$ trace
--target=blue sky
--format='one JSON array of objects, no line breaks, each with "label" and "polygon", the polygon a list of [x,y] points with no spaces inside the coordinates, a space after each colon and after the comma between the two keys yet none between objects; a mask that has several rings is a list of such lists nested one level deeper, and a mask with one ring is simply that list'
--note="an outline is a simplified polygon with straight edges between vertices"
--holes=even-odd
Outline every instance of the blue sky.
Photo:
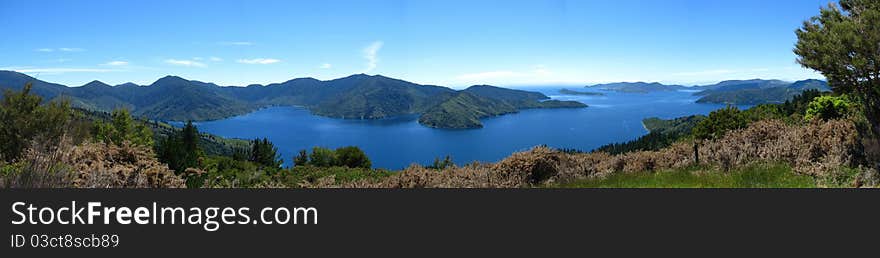
[{"label": "blue sky", "polygon": [[167,74],[226,85],[266,84],[301,77],[331,79],[358,73],[379,74],[420,83],[459,87],[475,84],[512,85],[574,85],[618,81],[652,81],[687,84],[710,83],[728,79],[771,78],[789,80],[822,77],[798,66],[792,51],[798,26],[831,0],[725,0],[555,1],[483,1],[479,0],[347,1],[51,1],[0,1],[0,26],[6,34],[0,42],[0,69],[22,71],[43,80],[77,86],[96,79],[113,85],[129,81],[146,85]]}]

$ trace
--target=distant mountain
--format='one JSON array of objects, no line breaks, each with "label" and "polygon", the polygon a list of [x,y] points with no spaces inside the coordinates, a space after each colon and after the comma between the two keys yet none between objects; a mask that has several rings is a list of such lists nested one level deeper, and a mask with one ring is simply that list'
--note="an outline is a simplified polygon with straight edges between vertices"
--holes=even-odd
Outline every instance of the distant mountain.
[{"label": "distant mountain", "polygon": [[712,85],[703,86],[706,90],[694,94],[702,97],[696,101],[699,103],[721,103],[747,105],[751,105],[771,103],[782,103],[801,93],[802,91],[810,89],[816,89],[822,91],[830,91],[827,82],[813,79],[800,81],[792,83],[776,80],[766,80],[754,79],[756,80],[734,81],[727,81]]},{"label": "distant mountain", "polygon": [[713,93],[746,90],[764,89],[789,86],[789,83],[779,80],[771,80],[753,79],[751,80],[733,80],[723,81],[713,85],[705,85],[700,87],[703,91],[695,93],[694,95],[703,96]]},{"label": "distant mountain", "polygon": [[792,83],[789,87],[790,89],[801,90],[816,89],[820,91],[831,91],[831,89],[826,81],[813,79],[809,79],[805,80],[799,81]]},{"label": "distant mountain", "polygon": [[573,95],[592,96],[600,96],[605,95],[605,94],[597,92],[588,92],[578,91],[567,89],[563,89],[559,90],[560,95],[561,94],[568,95]]},{"label": "distant mountain", "polygon": [[643,93],[659,91],[674,91],[686,89],[690,88],[685,86],[679,85],[666,85],[659,83],[655,82],[651,83],[641,82],[620,82],[618,83],[598,84],[590,86],[585,87],[588,88],[602,90],[622,92],[629,93]]},{"label": "distant mountain", "polygon": [[129,108],[134,115],[165,121],[213,120],[247,113],[268,106],[303,106],[318,115],[347,119],[372,119],[411,114],[426,115],[429,111],[442,112],[462,117],[435,119],[424,119],[426,126],[445,128],[470,128],[479,127],[479,118],[509,113],[526,108],[548,108],[585,107],[580,103],[548,100],[547,96],[540,93],[508,89],[490,86],[474,86],[460,92],[442,86],[422,85],[378,75],[372,76],[360,74],[323,82],[312,78],[299,78],[280,83],[265,85],[250,85],[246,87],[229,87],[172,76],[163,77],[148,86],[141,86],[131,83],[111,86],[99,81],[94,81],[79,87],[67,87],[63,85],[44,82],[23,74],[7,71],[0,71],[0,88],[20,89],[27,82],[34,83],[34,92],[48,100],[63,98],[71,101],[72,105],[80,108],[97,111],[108,111],[118,108]]}]

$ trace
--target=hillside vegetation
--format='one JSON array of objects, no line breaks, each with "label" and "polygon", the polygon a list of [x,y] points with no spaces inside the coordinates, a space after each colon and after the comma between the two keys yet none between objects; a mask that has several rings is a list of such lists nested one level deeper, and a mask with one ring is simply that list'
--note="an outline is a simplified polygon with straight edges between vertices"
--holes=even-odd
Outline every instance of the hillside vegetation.
[{"label": "hillside vegetation", "polygon": [[[417,84],[378,75],[372,76],[360,74],[334,80],[322,81],[309,78],[295,79],[281,83],[265,85],[252,85],[245,87],[222,87],[215,84],[185,79],[174,76],[166,76],[147,86],[140,86],[129,83],[112,87],[96,80],[80,87],[72,87],[44,82],[16,72],[0,71],[0,88],[15,89],[26,83],[32,83],[31,92],[42,97],[47,101],[63,99],[75,107],[96,112],[109,112],[116,109],[129,109],[135,116],[164,121],[193,121],[214,120],[247,113],[268,106],[303,106],[316,115],[345,119],[377,119],[410,114],[424,114],[431,110],[438,111],[447,110],[442,116],[430,115],[422,121],[428,122],[427,126],[441,128],[478,128],[480,123],[472,121],[486,116],[510,113],[527,108],[573,108],[586,106],[576,102],[544,101],[550,98],[540,93],[515,90],[490,86],[474,86],[462,91],[456,91],[445,87]],[[449,102],[463,103],[459,96],[461,92],[467,92],[482,99],[478,101],[468,100],[466,105],[460,105],[456,111],[439,105]],[[497,109],[508,104],[518,110]]]}]

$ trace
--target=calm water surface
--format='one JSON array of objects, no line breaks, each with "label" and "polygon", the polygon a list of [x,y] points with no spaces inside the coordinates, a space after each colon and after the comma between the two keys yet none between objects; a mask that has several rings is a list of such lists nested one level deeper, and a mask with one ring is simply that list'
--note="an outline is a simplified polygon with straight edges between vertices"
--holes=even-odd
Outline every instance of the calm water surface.
[{"label": "calm water surface", "polygon": [[647,133],[641,123],[642,119],[650,117],[672,118],[696,114],[705,114],[724,106],[717,104],[697,104],[691,92],[622,93],[604,92],[606,96],[574,96],[557,94],[559,88],[526,88],[535,91],[540,91],[555,99],[580,101],[591,107],[580,109],[545,109],[525,110],[519,113],[483,119],[484,128],[468,130],[449,130],[428,128],[418,124],[416,115],[378,120],[343,120],[311,115],[308,110],[296,107],[276,107],[263,109],[252,113],[222,120],[196,123],[200,130],[225,137],[249,139],[267,137],[278,147],[286,165],[291,165],[292,157],[301,149],[309,149],[315,145],[333,148],[351,145],[358,146],[365,151],[377,168],[401,169],[412,163],[429,164],[437,157],[451,155],[456,163],[462,164],[474,161],[494,162],[515,152],[526,150],[534,146],[545,144],[552,147],[590,150],[608,143],[632,140]]}]

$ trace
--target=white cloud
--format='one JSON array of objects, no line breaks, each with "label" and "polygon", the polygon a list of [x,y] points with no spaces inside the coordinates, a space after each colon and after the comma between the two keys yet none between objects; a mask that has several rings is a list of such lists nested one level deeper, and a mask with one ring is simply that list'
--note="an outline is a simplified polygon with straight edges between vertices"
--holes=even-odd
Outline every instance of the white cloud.
[{"label": "white cloud", "polygon": [[281,62],[281,60],[269,58],[255,58],[253,59],[241,59],[237,60],[237,62],[245,64],[271,64]]},{"label": "white cloud", "polygon": [[332,68],[332,65],[329,63],[324,63],[320,65],[319,68],[324,69],[328,69]]},{"label": "white cloud", "polygon": [[198,61],[200,61],[204,59],[205,58],[199,57],[194,57],[191,59]]},{"label": "white cloud", "polygon": [[65,52],[81,52],[85,51],[85,49],[79,48],[60,48],[57,50]]},{"label": "white cloud", "polygon": [[380,50],[384,43],[381,41],[375,41],[366,47],[362,50],[364,59],[367,59],[367,68],[362,73],[366,73],[371,71],[376,68],[379,61],[377,54],[379,50]]},{"label": "white cloud", "polygon": [[222,58],[211,56],[213,57],[209,57],[209,60],[213,62],[220,62],[224,60]]},{"label": "white cloud", "polygon": [[124,66],[129,64],[128,62],[124,61],[110,61],[108,62],[103,64],[103,65],[108,66]]},{"label": "white cloud", "polygon": [[55,49],[51,48],[43,48],[35,49],[35,51],[42,52],[52,52],[56,51],[69,52],[82,52],[86,50],[82,48],[74,48],[62,47],[64,48],[59,48]]},{"label": "white cloud", "polygon": [[236,46],[250,46],[255,44],[253,42],[241,41],[234,41],[232,42],[219,42],[217,43],[221,45]]},{"label": "white cloud", "polygon": [[203,67],[207,66],[203,63],[191,60],[182,60],[172,59],[169,59],[165,60],[165,63],[173,65],[183,66],[192,67]]}]

